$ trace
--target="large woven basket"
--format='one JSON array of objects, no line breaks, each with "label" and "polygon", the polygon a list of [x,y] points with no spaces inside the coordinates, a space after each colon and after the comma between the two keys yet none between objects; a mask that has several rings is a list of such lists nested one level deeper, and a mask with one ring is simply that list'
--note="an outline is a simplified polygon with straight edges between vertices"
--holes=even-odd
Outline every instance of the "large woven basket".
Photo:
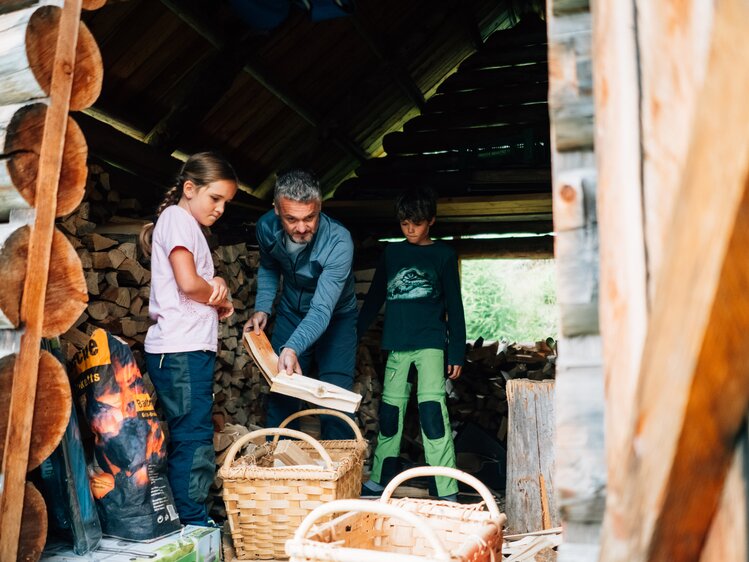
[{"label": "large woven basket", "polygon": [[[337,499],[360,497],[363,460],[367,446],[359,429],[350,418],[336,411],[323,409],[313,409],[300,412],[289,417],[277,428],[270,428],[249,433],[233,444],[219,473],[223,481],[223,496],[235,550],[238,560],[274,559],[285,558],[284,543],[294,532],[306,515],[319,505]],[[249,442],[263,439],[271,435],[276,437],[268,447],[272,453],[280,435],[301,440],[296,444],[313,458],[323,458],[324,466],[311,465],[272,467],[272,455],[241,457],[235,460],[236,455]],[[298,417],[316,414],[338,416],[352,428],[356,439],[318,441],[304,433],[283,427]]]},{"label": "large woven basket", "polygon": [[[315,509],[303,522],[285,546],[291,562],[422,562],[428,560],[448,560],[452,562],[501,562],[502,529],[506,519],[499,511],[492,495],[480,481],[462,471],[440,467],[419,467],[400,474],[386,488],[380,501],[346,500],[332,502]],[[392,493],[399,484],[410,478],[431,475],[445,476],[455,478],[476,488],[485,502],[467,505],[444,501],[407,499],[390,500]],[[313,527],[320,520],[341,512],[348,513]]]}]

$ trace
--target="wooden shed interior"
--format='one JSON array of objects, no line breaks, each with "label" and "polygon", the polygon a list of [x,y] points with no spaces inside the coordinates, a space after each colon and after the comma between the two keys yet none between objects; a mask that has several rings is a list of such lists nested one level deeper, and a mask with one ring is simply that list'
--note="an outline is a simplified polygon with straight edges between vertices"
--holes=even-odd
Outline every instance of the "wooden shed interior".
[{"label": "wooden shed interior", "polygon": [[[184,155],[207,148],[222,151],[237,169],[243,189],[221,225],[226,236],[251,239],[254,219],[270,207],[275,173],[289,167],[308,167],[320,177],[328,201],[324,209],[347,225],[358,240],[399,234],[390,203],[397,190],[417,183],[434,187],[441,198],[436,236],[463,236],[477,234],[547,234],[552,231],[551,216],[547,52],[543,2],[509,0],[373,1],[268,2],[195,0],[133,0],[109,3],[82,16],[101,49],[104,65],[103,91],[94,106],[74,115],[87,137],[91,155],[119,168],[146,216],[153,210]],[[551,238],[547,237],[475,241],[470,253],[551,255]]]}]

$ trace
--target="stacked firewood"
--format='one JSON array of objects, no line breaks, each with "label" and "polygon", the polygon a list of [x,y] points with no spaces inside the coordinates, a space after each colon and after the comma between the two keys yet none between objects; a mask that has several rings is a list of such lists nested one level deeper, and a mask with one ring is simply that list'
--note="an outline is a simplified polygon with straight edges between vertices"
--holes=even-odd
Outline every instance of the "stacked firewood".
[{"label": "stacked firewood", "polygon": [[451,419],[455,425],[470,421],[475,423],[502,443],[506,444],[508,407],[505,388],[508,380],[516,378],[530,378],[536,380],[551,379],[555,377],[556,350],[553,339],[530,344],[487,342],[480,338],[474,342],[467,344],[466,362],[460,378],[450,385],[452,389],[448,401]]}]

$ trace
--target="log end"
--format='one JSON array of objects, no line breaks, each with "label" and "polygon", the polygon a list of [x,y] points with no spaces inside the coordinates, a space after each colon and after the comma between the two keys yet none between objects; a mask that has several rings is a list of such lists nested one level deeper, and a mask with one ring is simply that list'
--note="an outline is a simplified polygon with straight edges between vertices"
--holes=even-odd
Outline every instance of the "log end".
[{"label": "log end", "polygon": [[[40,86],[45,93],[50,94],[51,83],[61,9],[55,6],[43,6],[33,13],[26,31],[26,50],[31,69]],[[103,66],[101,54],[95,39],[86,25],[81,21],[79,31],[70,103],[70,110],[77,111],[90,107],[100,95],[103,79]]]},{"label": "log end", "polygon": [[44,319],[41,333],[45,337],[55,337],[67,331],[86,309],[88,298],[87,286],[80,259],[72,245],[62,232],[56,229],[53,236],[47,288],[44,309]]}]

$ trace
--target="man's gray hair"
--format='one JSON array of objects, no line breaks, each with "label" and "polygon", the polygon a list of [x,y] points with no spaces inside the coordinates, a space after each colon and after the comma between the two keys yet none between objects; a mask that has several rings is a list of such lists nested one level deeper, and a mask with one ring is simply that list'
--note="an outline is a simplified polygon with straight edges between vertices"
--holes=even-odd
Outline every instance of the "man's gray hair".
[{"label": "man's gray hair", "polygon": [[279,174],[276,180],[274,195],[274,201],[278,203],[281,198],[286,198],[293,201],[299,202],[322,201],[322,194],[319,182],[315,176],[310,172],[298,169],[293,169]]}]

